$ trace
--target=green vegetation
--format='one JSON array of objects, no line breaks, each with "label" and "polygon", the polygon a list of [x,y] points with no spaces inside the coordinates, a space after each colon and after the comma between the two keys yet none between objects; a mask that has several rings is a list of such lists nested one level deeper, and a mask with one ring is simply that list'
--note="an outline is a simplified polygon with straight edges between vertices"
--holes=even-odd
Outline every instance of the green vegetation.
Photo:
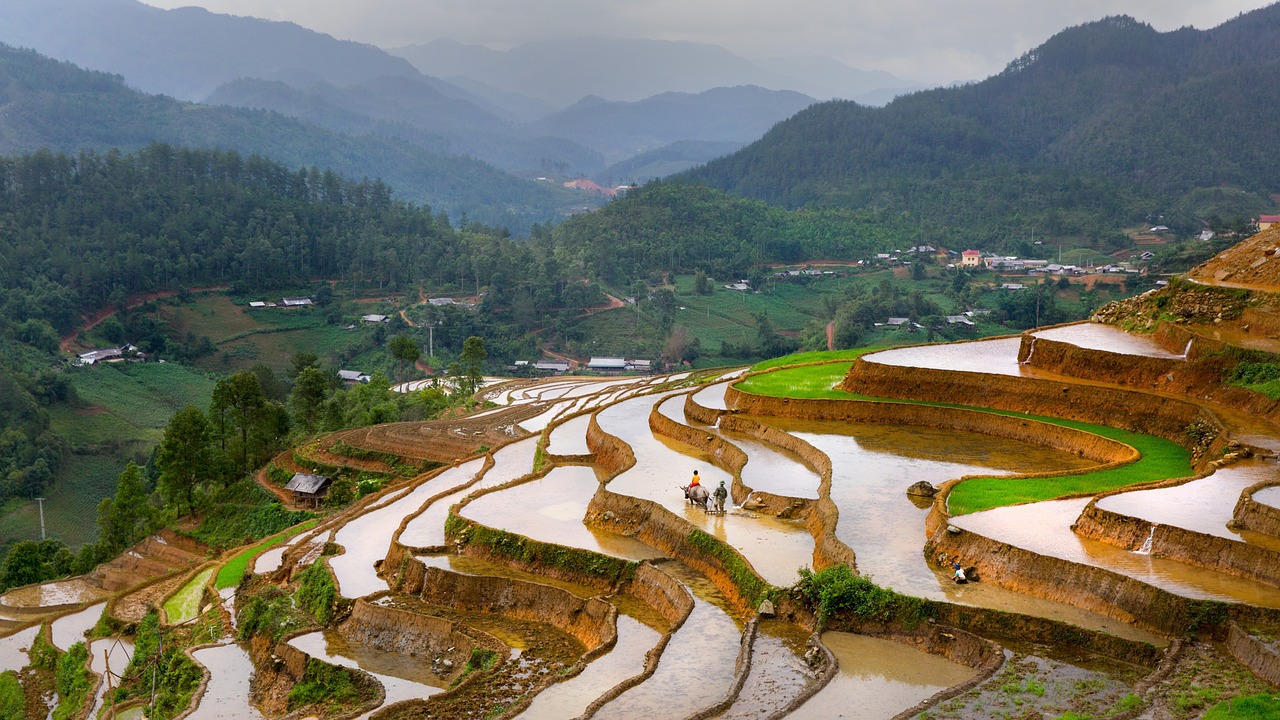
[{"label": "green vegetation", "polygon": [[184,623],[194,618],[198,615],[210,577],[214,574],[214,568],[209,568],[200,572],[178,591],[165,601],[163,607],[169,623],[175,625]]},{"label": "green vegetation", "polygon": [[158,613],[151,611],[139,623],[135,639],[135,653],[123,674],[130,681],[116,689],[116,702],[120,703],[133,698],[151,698],[153,687],[155,701],[148,706],[147,717],[159,720],[166,720],[182,712],[188,705],[203,676],[201,669],[185,653],[181,644],[171,635],[165,636],[162,643]]},{"label": "green vegetation", "polygon": [[815,611],[820,625],[824,624],[836,615],[847,612],[860,621],[902,625],[910,630],[933,615],[933,611],[929,602],[923,599],[899,594],[888,588],[882,588],[863,576],[857,575],[846,565],[834,565],[816,573],[806,568],[799,568],[800,577],[792,591]]},{"label": "green vegetation", "polygon": [[233,547],[278,533],[285,529],[314,517],[311,512],[286,510],[274,496],[257,486],[253,479],[246,477],[238,480],[211,495],[208,509],[202,515],[200,526],[190,533],[194,538],[217,548]]},{"label": "green vegetation", "polygon": [[272,642],[277,642],[286,634],[313,623],[313,619],[294,606],[292,598],[281,589],[273,585],[267,584],[259,587],[251,588],[246,592],[244,588],[237,592],[243,593],[237,605],[238,637],[241,641],[247,641],[258,635],[269,637]]},{"label": "green vegetation", "polygon": [[1220,702],[1212,707],[1201,716],[1202,720],[1280,720],[1280,695],[1272,693],[1233,698]]},{"label": "green vegetation", "polygon": [[328,625],[333,618],[339,598],[337,586],[326,563],[317,561],[308,566],[298,577],[299,586],[294,596],[298,608],[308,613],[321,625]]},{"label": "green vegetation", "polygon": [[467,677],[476,672],[486,672],[493,669],[497,665],[498,655],[495,651],[487,648],[477,647],[472,650],[465,665],[462,673],[451,683],[451,687],[455,687],[463,682]]},{"label": "green vegetation", "polygon": [[360,698],[360,692],[350,670],[328,664],[314,658],[308,658],[303,677],[290,691],[288,697],[288,707],[290,711],[314,705],[322,704],[329,709],[340,708],[357,702]]},{"label": "green vegetation", "polygon": [[303,522],[292,528],[287,532],[271,537],[255,546],[241,552],[226,562],[219,568],[215,581],[215,588],[219,590],[234,587],[239,584],[245,573],[251,560],[266,550],[286,542],[291,538],[314,527],[319,520],[314,519]]},{"label": "green vegetation", "polygon": [[1227,382],[1262,394],[1272,399],[1280,399],[1280,362],[1274,361],[1246,361],[1237,364],[1228,375]]},{"label": "green vegetation", "polygon": [[[1141,457],[1137,462],[1116,468],[1045,478],[972,478],[954,487],[948,498],[949,511],[957,515],[1013,504],[1051,499],[1068,495],[1093,494],[1131,485],[1190,475],[1190,453],[1184,448],[1166,439],[1105,426],[1014,412],[917,401],[884,400],[845,392],[834,388],[843,378],[850,366],[846,361],[776,370],[746,379],[737,386],[744,391],[768,396],[910,403],[972,409],[1015,417],[1020,417],[1092,433],[1130,445],[1139,451]],[[812,362],[824,354],[804,356]]]},{"label": "green vegetation", "polygon": [[7,718],[26,718],[25,709],[26,701],[22,686],[19,682],[17,674],[10,669],[0,673],[0,717]]},{"label": "green vegetation", "polygon": [[87,667],[88,653],[85,643],[81,641],[74,644],[58,659],[56,673],[56,688],[58,695],[58,704],[52,715],[53,720],[67,720],[78,716],[96,680]]}]

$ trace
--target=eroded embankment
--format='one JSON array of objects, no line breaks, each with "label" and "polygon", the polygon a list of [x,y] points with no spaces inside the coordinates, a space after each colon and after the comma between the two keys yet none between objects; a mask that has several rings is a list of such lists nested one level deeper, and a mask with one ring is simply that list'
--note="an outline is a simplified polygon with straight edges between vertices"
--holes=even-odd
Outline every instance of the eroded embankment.
[{"label": "eroded embankment", "polygon": [[1069,377],[1127,386],[1155,387],[1167,374],[1185,369],[1187,364],[1185,360],[1134,355],[1082,347],[1068,342],[1039,337],[1026,333],[1022,337],[1017,361],[1045,370]]},{"label": "eroded embankment", "polygon": [[[1228,441],[1223,423],[1212,411],[1189,401],[1149,393],[1095,385],[1083,385],[1043,379],[879,364],[862,357],[855,361],[841,386],[844,391],[879,397],[969,406],[976,405],[1001,410],[1100,424],[1161,437],[1191,449],[1202,464],[1210,457],[1218,457]],[[1200,436],[1214,438],[1208,446],[1203,446],[1185,430],[1191,426],[1207,428]],[[1035,432],[1025,439],[1029,442],[1038,442],[1037,437],[1045,433],[1044,425],[1038,423]]]},{"label": "eroded embankment", "polygon": [[1253,531],[1274,537],[1280,537],[1280,508],[1258,502],[1253,497],[1256,492],[1275,485],[1277,481],[1266,481],[1246,488],[1242,493],[1233,511],[1233,520],[1240,529]]},{"label": "eroded embankment", "polygon": [[1149,552],[1176,561],[1280,587],[1280,553],[1263,547],[1167,524],[1157,524],[1145,519],[1104,509],[1096,504],[1117,492],[1101,494],[1086,506],[1073,527],[1076,534],[1132,550],[1145,548],[1145,543],[1150,542]]},{"label": "eroded embankment", "polygon": [[456,622],[443,618],[389,606],[376,602],[387,593],[380,593],[368,599],[359,599],[354,603],[350,617],[338,627],[339,632],[346,638],[385,652],[391,652],[410,657],[422,657],[434,666],[440,666],[435,660],[448,659],[454,672],[447,679],[453,679],[462,672],[465,663],[475,649],[482,648],[505,654],[508,650],[505,644],[489,634],[474,628],[462,628]]}]

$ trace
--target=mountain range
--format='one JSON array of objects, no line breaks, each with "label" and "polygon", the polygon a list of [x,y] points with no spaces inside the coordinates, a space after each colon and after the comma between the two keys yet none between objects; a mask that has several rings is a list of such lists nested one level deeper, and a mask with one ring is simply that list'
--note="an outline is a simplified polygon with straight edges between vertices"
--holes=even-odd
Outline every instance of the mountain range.
[{"label": "mountain range", "polygon": [[815,105],[782,122],[753,144],[691,172],[687,179],[784,206],[893,207],[913,213],[931,225],[961,234],[986,224],[992,241],[1015,234],[1098,234],[1158,213],[1181,217],[1189,223],[1212,215],[1245,217],[1273,207],[1270,195],[1280,189],[1274,170],[1280,163],[1280,123],[1274,122],[1274,109],[1280,105],[1280,5],[1271,5],[1205,31],[1188,28],[1163,33],[1129,17],[1112,17],[1064,30],[983,82],[904,95],[881,109],[835,101]]}]

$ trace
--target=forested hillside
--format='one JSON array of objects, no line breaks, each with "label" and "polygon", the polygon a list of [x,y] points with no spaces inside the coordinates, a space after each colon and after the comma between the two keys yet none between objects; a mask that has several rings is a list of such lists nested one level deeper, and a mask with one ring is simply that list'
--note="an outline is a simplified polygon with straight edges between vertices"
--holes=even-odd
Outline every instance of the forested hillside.
[{"label": "forested hillside", "polygon": [[847,101],[819,104],[784,122],[753,145],[690,173],[691,178],[721,189],[785,206],[892,207],[909,213],[971,243],[993,245],[1013,235],[1103,234],[1158,214],[1188,230],[1210,214],[1248,216],[1271,208],[1270,193],[1278,190],[1273,169],[1280,163],[1280,127],[1268,117],[1280,101],[1280,5],[1249,13],[1208,32],[1187,28],[1166,34],[1126,17],[1115,17],[1066,30],[1010,64],[1002,73],[969,86],[932,90],[900,98],[883,108],[866,108]]},{"label": "forested hillside", "polygon": [[261,154],[292,167],[317,166],[351,177],[379,178],[395,189],[398,199],[429,204],[456,217],[464,212],[474,220],[523,232],[533,223],[557,218],[566,207],[584,204],[581,196],[550,184],[523,181],[476,160],[433,153],[409,143],[375,135],[344,135],[269,112],[188,104],[131,90],[117,76],[88,71],[26,51],[0,46],[0,153],[26,152],[42,148],[72,153],[85,149],[136,149],[155,141],[179,145],[233,149],[245,155]]},{"label": "forested hillside", "polygon": [[[450,333],[438,333],[439,348],[459,333],[483,334],[495,347],[522,341],[528,328],[562,308],[599,304],[603,297],[572,267],[555,261],[546,242],[515,242],[503,232],[472,223],[458,229],[427,207],[402,204],[381,181],[353,181],[320,169],[295,170],[261,157],[152,144],[134,153],[86,151],[74,156],[43,151],[0,160],[0,354],[0,503],[12,496],[34,497],[57,472],[66,445],[51,430],[47,408],[70,398],[67,377],[56,370],[62,358],[58,339],[80,325],[82,314],[102,308],[123,309],[131,296],[223,284],[250,293],[331,292],[330,280],[349,293],[415,293],[420,283],[471,295],[493,286],[481,310],[450,323]],[[123,318],[122,338],[170,360],[196,352],[144,314]]]}]

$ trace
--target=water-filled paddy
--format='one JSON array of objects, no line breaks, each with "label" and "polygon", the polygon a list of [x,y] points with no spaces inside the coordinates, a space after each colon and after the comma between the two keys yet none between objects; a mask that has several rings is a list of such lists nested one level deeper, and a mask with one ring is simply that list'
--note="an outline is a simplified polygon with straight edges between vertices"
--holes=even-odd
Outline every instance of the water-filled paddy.
[{"label": "water-filled paddy", "polygon": [[[531,437],[505,446],[493,454],[494,466],[472,486],[459,490],[434,502],[408,522],[399,537],[399,542],[407,547],[424,548],[440,547],[445,543],[444,524],[451,506],[473,491],[506,483],[531,472],[536,446],[536,437]],[[478,461],[473,461],[457,468],[462,474],[469,472],[472,478],[483,466]]]},{"label": "water-filled paddy", "polygon": [[163,604],[168,623],[176,625],[184,623],[195,618],[199,613],[204,591],[216,568],[209,568],[199,573]]},{"label": "water-filled paddy", "polygon": [[1018,376],[1032,376],[1036,373],[1031,367],[1019,363],[1017,359],[1020,345],[1020,336],[951,344],[902,347],[863,355],[866,361],[886,365]]},{"label": "water-filled paddy", "polygon": [[1076,535],[1070,528],[1090,498],[1081,498],[1005,507],[953,518],[952,523],[964,529],[1037,553],[1110,570],[1187,597],[1249,603],[1266,607],[1280,607],[1280,589],[1159,557],[1127,550]]},{"label": "water-filled paddy", "polygon": [[98,603],[79,612],[63,616],[52,622],[50,628],[53,645],[63,651],[68,650],[74,643],[87,640],[84,635],[96,625],[105,607],[105,603]]},{"label": "water-filled paddy", "polygon": [[340,590],[345,597],[355,598],[389,588],[377,574],[373,563],[384,558],[392,538],[404,518],[417,510],[432,497],[469,481],[474,475],[480,461],[475,460],[445,471],[420,485],[402,497],[375,510],[352,520],[336,532],[334,541],[343,546],[345,553],[331,559],[330,564],[338,581]]},{"label": "water-filled paddy", "polygon": [[813,540],[804,524],[730,510],[726,515],[708,515],[699,508],[687,504],[680,488],[687,485],[694,469],[699,470],[703,484],[714,487],[722,480],[731,480],[727,473],[711,464],[710,458],[697,449],[669,439],[655,437],[648,427],[649,411],[666,396],[652,396],[623,401],[601,411],[596,418],[603,430],[620,438],[632,447],[637,464],[609,482],[607,488],[612,492],[652,500],[699,528],[738,549],[766,581],[779,586],[789,586],[796,580],[798,568],[812,564]]},{"label": "water-filled paddy", "polygon": [[419,657],[414,657],[379,650],[345,638],[334,628],[298,636],[289,640],[289,644],[317,658],[334,665],[362,670],[370,674],[381,683],[386,693],[383,706],[408,699],[429,697],[444,690],[448,683],[430,671],[427,661]]},{"label": "water-filled paddy", "polygon": [[1081,348],[1099,350],[1115,353],[1167,359],[1182,359],[1183,355],[1171,352],[1158,344],[1149,336],[1132,335],[1115,326],[1097,323],[1085,322],[1037,331],[1033,332],[1034,337],[1067,343]]},{"label": "water-filled paddy", "polygon": [[550,471],[545,477],[478,497],[461,509],[460,514],[487,526],[504,529],[536,540],[589,550],[616,557],[632,560],[660,557],[660,553],[636,540],[589,528],[582,523],[589,502],[600,486],[595,469],[585,466],[559,466]]},{"label": "water-filled paddy", "polygon": [[198,708],[190,717],[196,720],[246,720],[264,717],[262,713],[249,702],[250,679],[254,669],[247,651],[234,643],[225,645],[201,649],[193,652],[192,657],[210,671],[210,680]]},{"label": "water-filled paddy", "polygon": [[1249,542],[1280,551],[1280,540],[1257,533],[1240,534],[1227,527],[1233,518],[1235,506],[1243,490],[1256,483],[1276,477],[1277,469],[1275,463],[1259,460],[1249,460],[1218,469],[1208,477],[1172,487],[1123,493],[1104,498],[1098,502],[1098,508],[1136,517],[1158,524],[1174,526],[1229,539]]},{"label": "water-filled paddy", "polygon": [[606,705],[593,717],[597,720],[648,718],[686,717],[702,709],[713,706],[725,698],[733,685],[735,666],[741,640],[741,624],[729,614],[726,601],[710,581],[676,563],[663,563],[662,568],[685,583],[694,593],[695,605],[690,616],[674,635],[663,652],[656,671],[647,681],[627,691]]},{"label": "water-filled paddy", "polygon": [[965,681],[974,675],[973,669],[905,645],[886,640],[848,633],[828,632],[823,634],[822,641],[835,655],[839,664],[839,673],[827,686],[788,717],[800,720],[826,720],[830,718],[855,718],[859,720],[874,720],[890,718],[942,690]]}]

